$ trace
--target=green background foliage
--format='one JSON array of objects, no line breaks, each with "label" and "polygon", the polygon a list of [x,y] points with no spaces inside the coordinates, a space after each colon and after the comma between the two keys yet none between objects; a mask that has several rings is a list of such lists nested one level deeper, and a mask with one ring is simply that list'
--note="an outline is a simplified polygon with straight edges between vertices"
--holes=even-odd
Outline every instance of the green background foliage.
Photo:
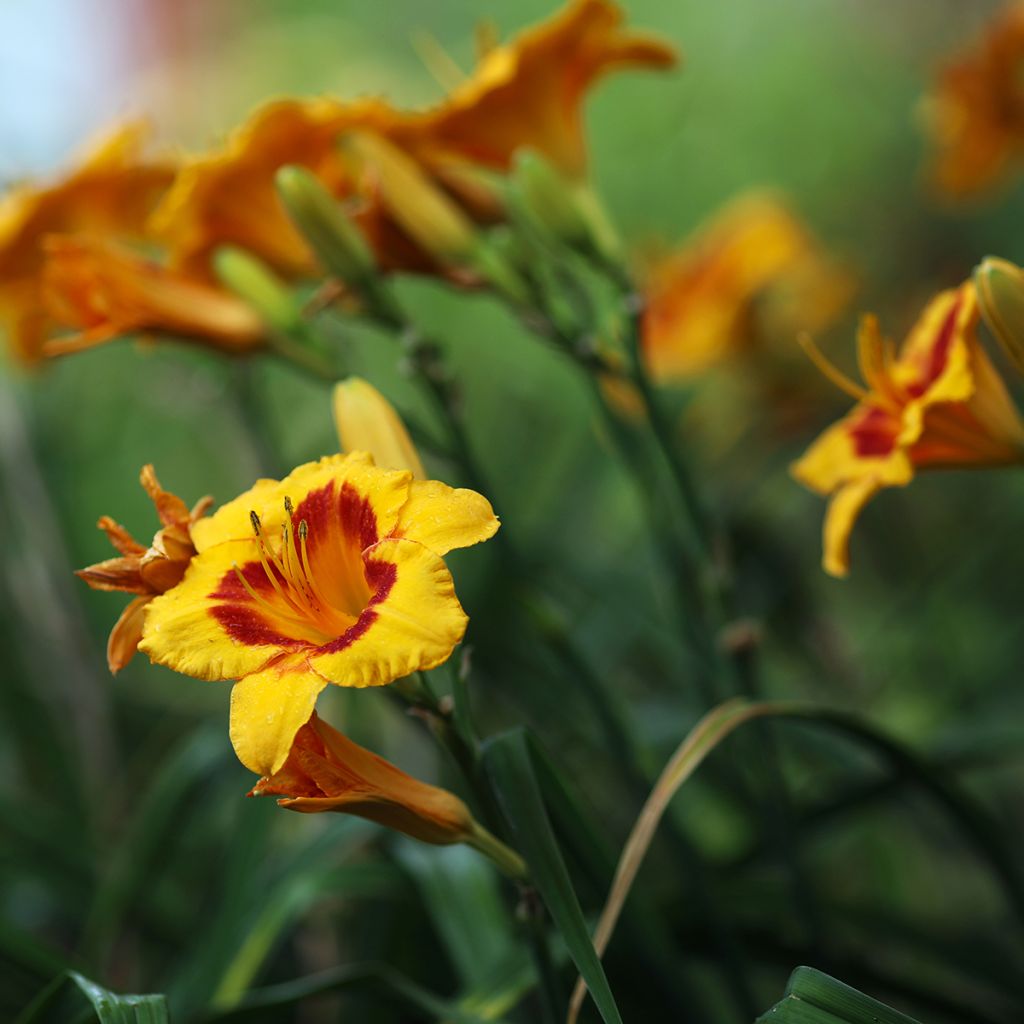
[{"label": "green background foliage", "polygon": [[[0,378],[0,633],[4,654],[0,695],[0,1017],[11,1020],[58,972],[72,967],[114,991],[166,992],[175,1022],[232,1011],[252,1020],[536,1020],[533,968],[509,911],[515,894],[467,850],[430,850],[351,819],[283,814],[271,801],[243,798],[253,780],[234,759],[226,736],[228,686],[189,680],[136,659],[115,681],[105,671],[104,640],[125,598],[88,591],[69,570],[108,556],[95,519],[109,513],[146,540],[156,525],[136,475],[150,461],[165,485],[190,501],[211,492],[219,501],[336,447],[326,388],[268,361],[239,364],[181,346],[120,342],[26,374],[9,367]],[[905,763],[791,722],[732,737],[675,799],[605,963],[624,1020],[748,1021],[779,998],[794,965],[809,962],[933,1024],[1022,1019],[1024,920],[995,869],[975,855],[977,822],[958,823],[913,785]],[[586,109],[593,177],[623,234],[640,248],[679,241],[721,203],[748,186],[777,186],[859,279],[857,297],[820,344],[849,368],[858,310],[877,311],[888,334],[900,339],[931,292],[956,283],[989,251],[1020,261],[1024,192],[1013,185],[971,207],[945,206],[923,183],[924,148],[915,110],[940,58],[976,31],[995,6],[946,0],[743,0],[714,4],[629,2],[630,22],[676,41],[686,58],[677,73],[623,75],[600,85]],[[596,834],[587,843],[574,816],[548,808],[587,921],[600,911],[615,858],[657,772],[706,707],[640,500],[598,421],[580,373],[521,327],[495,300],[408,278],[399,293],[444,349],[462,387],[469,437],[517,560],[503,562],[493,544],[450,557],[470,625],[472,707],[484,734],[525,723],[539,739]],[[862,716],[919,754],[925,771],[965,796],[1015,862],[1021,839],[1020,544],[1024,481],[1018,471],[932,474],[874,501],[854,532],[852,577],[836,583],[818,569],[822,502],[789,479],[787,465],[847,404],[822,380],[813,404],[785,390],[750,400],[750,368],[736,366],[673,396],[687,450],[711,506],[733,529],[741,606],[764,625],[763,696],[814,700]],[[399,103],[425,105],[441,95],[411,43],[425,29],[466,69],[472,64],[474,21],[490,17],[507,33],[550,13],[549,3],[279,3],[250,0],[193,29],[179,99],[159,112],[163,128],[196,145],[210,140],[257,102],[276,93],[384,93]],[[424,731],[380,692],[329,693],[324,717],[412,773],[458,787],[458,776]],[[369,378],[403,410],[430,422],[390,337],[338,321],[331,331],[346,369]],[[520,601],[522,577],[546,593],[577,660],[559,656]],[[781,806],[766,779],[767,738],[781,753],[792,806]],[[320,973],[298,1005],[295,989],[246,1000],[247,991]],[[556,943],[552,962],[566,998],[573,979],[569,956]],[[458,470],[427,455],[429,469],[454,484]]]}]

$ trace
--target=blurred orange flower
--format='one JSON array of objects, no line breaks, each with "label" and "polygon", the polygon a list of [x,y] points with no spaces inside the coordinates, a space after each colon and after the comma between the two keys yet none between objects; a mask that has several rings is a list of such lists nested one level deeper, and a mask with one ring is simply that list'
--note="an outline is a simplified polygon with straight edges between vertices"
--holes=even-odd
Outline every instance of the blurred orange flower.
[{"label": "blurred orange flower", "polygon": [[938,187],[956,198],[975,192],[995,183],[1024,153],[1024,3],[1016,2],[1007,7],[993,19],[979,40],[941,70],[932,93],[925,101],[923,109],[928,129],[935,147],[933,174]]},{"label": "blurred orange flower", "polygon": [[386,760],[353,742],[325,722],[314,712],[308,722],[297,731],[283,766],[271,776],[261,778],[250,795],[276,795],[284,797],[277,802],[290,810],[306,813],[333,811],[360,816],[428,843],[444,845],[465,842],[471,838],[477,825],[465,803],[454,794],[413,778]]},{"label": "blurred orange flower", "polygon": [[124,592],[137,595],[127,606],[115,625],[108,639],[107,655],[110,671],[116,674],[129,662],[135,653],[142,635],[144,609],[152,599],[180,582],[195,552],[190,530],[210,507],[211,498],[202,498],[190,511],[178,497],[162,488],[151,464],[141,470],[140,482],[153,502],[162,525],[148,548],[137,542],[127,530],[109,517],[103,515],[98,524],[120,555],[76,571],[92,589]]},{"label": "blurred orange flower", "polygon": [[507,171],[517,149],[534,148],[570,177],[583,175],[586,163],[581,108],[587,89],[605,73],[623,67],[671,68],[678,56],[669,44],[653,36],[627,33],[622,29],[623,11],[608,0],[572,0],[560,13],[504,44],[492,47],[470,77],[413,128],[413,144],[423,149],[416,154],[427,163],[437,156],[456,154],[469,162]]},{"label": "blurred orange flower", "polygon": [[237,681],[232,691],[230,733],[239,760],[259,775],[272,775],[282,767],[298,728],[308,720],[320,692],[328,683],[349,687],[380,686],[444,662],[462,639],[467,620],[442,557],[450,550],[479,543],[495,534],[499,523],[486,499],[471,490],[455,490],[435,481],[416,481],[410,472],[380,469],[365,452],[331,456],[296,468],[284,481],[264,480],[195,525],[192,534],[198,552],[180,584],[153,600],[147,612],[141,649],[154,661],[196,678]]},{"label": "blurred orange flower", "polygon": [[90,237],[53,235],[46,241],[47,260],[43,273],[45,300],[54,323],[78,330],[70,335],[52,338],[41,345],[44,356],[70,354],[133,333],[156,334],[207,345],[232,354],[252,351],[265,345],[266,330],[259,316],[243,301],[224,290],[153,263],[123,247]]},{"label": "blurred orange flower", "polygon": [[172,267],[194,276],[212,275],[212,255],[219,246],[230,244],[247,250],[277,270],[290,276],[311,274],[316,270],[311,252],[291,222],[275,191],[276,170],[288,164],[306,167],[315,174],[331,192],[341,197],[352,193],[352,177],[336,145],[343,131],[357,128],[383,130],[398,116],[381,101],[367,100],[348,104],[326,97],[309,99],[281,99],[262,105],[230,134],[222,147],[186,162],[149,222],[152,232],[169,246]]},{"label": "blurred orange flower", "polygon": [[145,126],[137,121],[121,126],[88,152],[74,169],[63,178],[47,186],[25,185],[15,187],[0,200],[0,323],[7,333],[13,354],[24,363],[35,363],[41,358],[43,345],[51,325],[43,299],[41,276],[45,258],[43,240],[50,233],[86,232],[95,237],[142,238],[147,217],[164,189],[170,184],[174,169],[170,161],[152,159],[144,155]]},{"label": "blurred orange flower", "polygon": [[794,337],[799,330],[819,330],[835,317],[846,303],[852,290],[852,278],[825,257],[820,247],[782,200],[770,193],[750,191],[729,202],[675,251],[649,268],[642,288],[646,301],[642,330],[643,353],[653,377],[660,380],[686,380],[772,336]]},{"label": "blurred orange flower", "polygon": [[863,506],[882,488],[909,484],[918,469],[938,467],[984,467],[1024,462],[1024,422],[977,337],[978,308],[974,286],[970,283],[940,293],[927,306],[899,352],[881,336],[876,318],[864,316],[858,336],[859,361],[866,389],[849,380],[812,347],[808,351],[829,379],[858,400],[853,411],[825,432],[791,469],[796,479],[818,493],[832,496],[825,519],[823,568],[832,575],[844,576],[849,568],[848,544],[850,532]]}]

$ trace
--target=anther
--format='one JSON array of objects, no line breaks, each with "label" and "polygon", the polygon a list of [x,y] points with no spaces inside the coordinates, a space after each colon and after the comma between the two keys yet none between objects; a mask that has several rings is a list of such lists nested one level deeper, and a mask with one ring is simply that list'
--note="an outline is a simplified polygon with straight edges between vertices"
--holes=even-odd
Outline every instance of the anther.
[{"label": "anther", "polygon": [[261,534],[261,523],[260,518],[254,510],[250,510],[250,520],[255,533],[258,538]]},{"label": "anther", "polygon": [[299,535],[300,541],[305,541],[308,535],[308,526],[306,520],[303,519],[299,525]]},{"label": "anther", "polygon": [[291,498],[285,495],[284,502],[284,506],[287,513],[291,517],[294,513],[294,508]]}]

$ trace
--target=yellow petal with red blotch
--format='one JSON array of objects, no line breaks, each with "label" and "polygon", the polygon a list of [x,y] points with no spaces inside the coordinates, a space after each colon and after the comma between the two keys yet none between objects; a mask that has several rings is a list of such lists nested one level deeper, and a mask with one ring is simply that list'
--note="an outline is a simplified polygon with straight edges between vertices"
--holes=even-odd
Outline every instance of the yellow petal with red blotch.
[{"label": "yellow petal with red blotch", "polygon": [[975,290],[971,283],[967,282],[958,288],[944,291],[931,300],[916,322],[901,349],[893,371],[894,379],[914,397],[919,397],[926,404],[949,401],[964,401],[972,395],[974,387],[969,364],[969,343],[973,341],[979,314]]},{"label": "yellow petal with red blotch", "polygon": [[252,489],[218,509],[212,516],[198,521],[192,528],[192,536],[198,550],[202,551],[216,544],[254,536],[250,512],[256,511],[266,536],[277,537],[286,516],[284,501],[287,496],[297,509],[307,496],[333,484],[337,494],[346,484],[368,502],[376,521],[376,538],[384,537],[394,529],[400,510],[407,500],[411,476],[410,472],[382,470],[374,465],[371,455],[361,452],[328,456],[297,468],[282,481],[260,480]]},{"label": "yellow petal with red blotch", "polygon": [[468,620],[457,598],[451,574],[439,556],[421,544],[405,539],[386,539],[363,553],[367,576],[376,593],[356,625],[334,643],[326,645],[310,656],[310,664],[326,679],[341,686],[358,687],[385,685],[418,670],[427,670],[445,661],[461,640]]},{"label": "yellow petal with red blotch", "polygon": [[415,480],[410,483],[409,497],[399,516],[395,535],[419,542],[440,556],[451,550],[468,547],[486,540],[495,534],[500,524],[489,501],[477,492],[467,489],[454,489],[440,482]]},{"label": "yellow petal with red blotch", "polygon": [[261,671],[247,676],[236,683],[232,690],[229,731],[232,744],[239,759],[247,768],[262,776],[272,775],[282,767],[287,757],[296,733],[309,719],[314,709],[317,697],[326,684],[325,680],[310,669],[305,655],[286,655]]},{"label": "yellow petal with red blotch", "polygon": [[142,641],[138,647],[154,661],[187,675],[206,680],[234,679],[262,669],[270,659],[288,649],[287,640],[276,642],[274,629],[250,602],[217,600],[210,596],[219,591],[225,578],[233,579],[234,565],[243,566],[257,559],[255,540],[244,540],[214,545],[193,558],[181,583],[153,600],[148,607]]},{"label": "yellow petal with red blotch", "polygon": [[108,638],[107,651],[108,666],[111,673],[116,674],[127,665],[136,652],[142,636],[146,607],[152,598],[146,596],[134,598],[126,607],[117,621]]},{"label": "yellow petal with red blotch", "polygon": [[826,514],[823,529],[823,553],[822,566],[828,574],[838,577],[845,577],[849,570],[849,537],[858,516],[865,505],[884,485],[877,478],[868,476],[845,485],[838,490],[830,501]]}]

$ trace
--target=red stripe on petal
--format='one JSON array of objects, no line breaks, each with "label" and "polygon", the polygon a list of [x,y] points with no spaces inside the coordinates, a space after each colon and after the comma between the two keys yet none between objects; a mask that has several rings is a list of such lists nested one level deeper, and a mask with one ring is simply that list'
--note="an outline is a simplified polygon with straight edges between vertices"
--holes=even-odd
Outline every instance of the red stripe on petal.
[{"label": "red stripe on petal", "polygon": [[305,648],[312,650],[316,647],[308,641],[284,635],[270,624],[251,604],[247,605],[239,603],[226,603],[212,606],[210,613],[234,641],[249,646],[265,646],[270,645],[294,650]]},{"label": "red stripe on petal", "polygon": [[850,428],[850,435],[853,442],[855,451],[858,457],[880,457],[888,455],[895,449],[900,427],[899,421],[886,411],[875,407],[867,410],[856,424]]},{"label": "red stripe on petal", "polygon": [[357,620],[342,636],[318,649],[318,653],[323,654],[335,653],[348,647],[366,633],[378,616],[373,607],[384,601],[389,595],[397,579],[398,569],[394,563],[381,560],[365,559],[365,573],[367,582],[374,591],[366,607]]},{"label": "red stripe on petal", "polygon": [[953,342],[956,336],[956,327],[958,315],[962,304],[962,299],[958,297],[946,317],[927,356],[920,379],[906,388],[908,394],[913,398],[917,398],[924,394],[928,389],[941,375],[946,368]]}]

